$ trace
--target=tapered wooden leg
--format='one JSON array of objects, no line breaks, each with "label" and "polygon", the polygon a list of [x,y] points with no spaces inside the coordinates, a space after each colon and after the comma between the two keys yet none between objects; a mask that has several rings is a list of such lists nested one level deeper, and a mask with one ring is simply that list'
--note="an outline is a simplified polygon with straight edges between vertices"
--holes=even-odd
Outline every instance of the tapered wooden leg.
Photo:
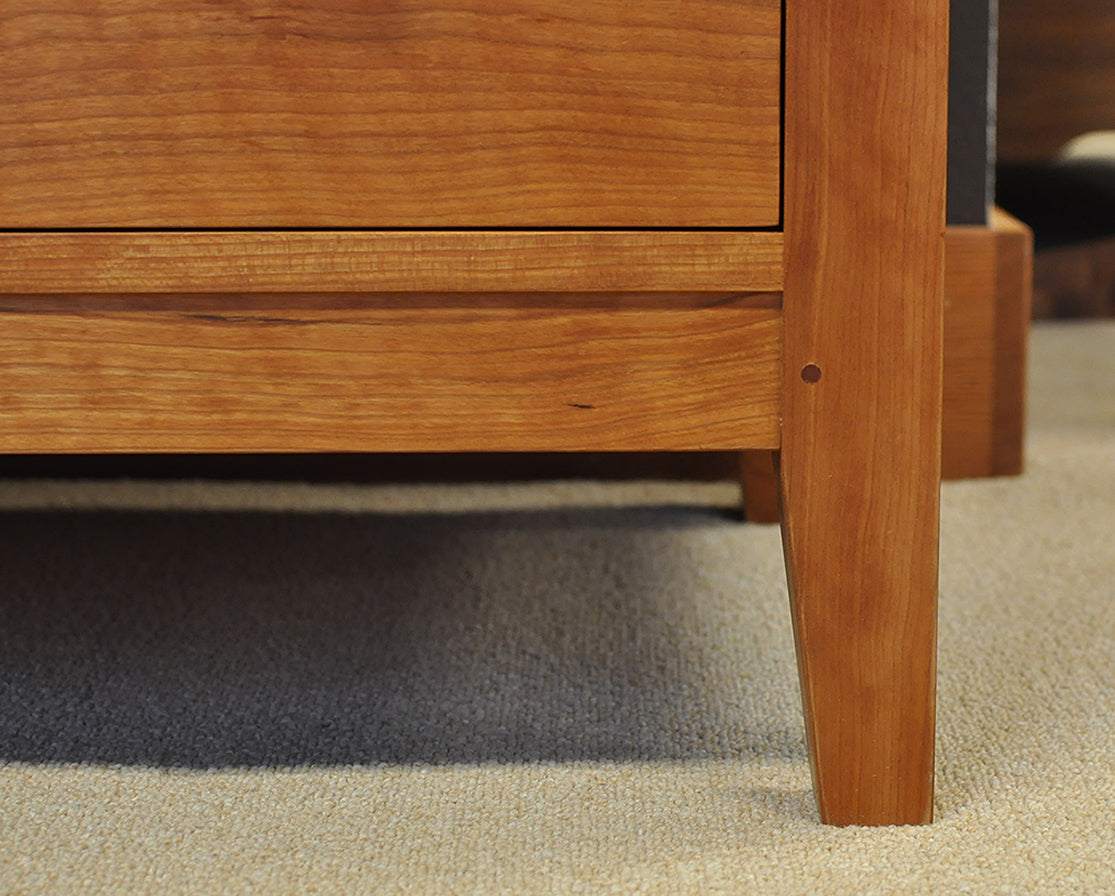
[{"label": "tapered wooden leg", "polygon": [[948,2],[881,3],[871,0],[789,3],[785,8],[784,380],[779,474],[783,527],[808,737],[822,819],[835,824],[927,823],[932,813],[936,604],[941,446],[943,278]]},{"label": "tapered wooden leg", "polygon": [[[844,487],[810,487],[809,469],[787,470],[777,461],[783,498],[783,532],[807,737],[815,791],[823,822],[840,825],[917,824],[931,822],[934,768],[936,605],[936,521],[933,508],[915,499],[936,489],[932,482],[911,483],[911,472],[876,468],[864,457],[865,470],[857,477],[851,457]],[[911,511],[922,505],[926,518]],[[890,510],[876,518],[879,506]]]}]

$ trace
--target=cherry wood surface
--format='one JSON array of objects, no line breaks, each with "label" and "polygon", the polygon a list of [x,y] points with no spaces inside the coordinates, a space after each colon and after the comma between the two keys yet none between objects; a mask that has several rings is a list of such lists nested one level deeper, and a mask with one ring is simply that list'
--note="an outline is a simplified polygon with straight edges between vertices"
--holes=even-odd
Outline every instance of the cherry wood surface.
[{"label": "cherry wood surface", "polygon": [[949,227],[946,236],[946,291],[944,361],[943,477],[948,479],[1021,474],[1024,460],[1026,365],[1033,260],[1032,235],[1026,226],[997,209],[992,215],[990,227]]},{"label": "cherry wood surface", "polygon": [[202,295],[5,297],[0,300],[1,453],[185,452],[689,450],[777,446],[779,438],[781,321],[777,295],[722,294],[497,294],[443,295]]},{"label": "cherry wood surface", "polygon": [[0,291],[11,293],[301,292],[404,291],[423,292],[512,291],[566,292],[669,291],[781,291],[782,282],[782,234],[777,232],[721,231],[398,231],[148,232],[0,232]]},{"label": "cherry wood surface", "polygon": [[783,429],[779,466],[784,536],[807,731],[821,817],[835,824],[923,823],[931,820],[934,759],[936,609],[941,441],[942,333],[948,3],[872,3],[859,0],[786,5],[786,246]]},{"label": "cherry wood surface", "polygon": [[[1021,474],[1024,464],[1027,347],[1034,259],[1032,234],[1026,226],[999,209],[993,209],[989,226],[951,226],[946,229],[942,420],[942,476],[945,480]],[[780,516],[771,458],[763,452],[745,452],[738,465],[748,521],[777,522]],[[737,472],[722,458],[709,458],[702,463],[693,462],[691,475],[730,477]]]},{"label": "cherry wood surface", "polygon": [[255,3],[11,0],[0,7],[0,274],[0,452],[774,450],[809,749],[822,820],[838,824],[920,823],[932,818],[937,557],[940,484],[947,2],[721,0],[577,1],[560,8],[537,0]]},{"label": "cherry wood surface", "polygon": [[774,226],[779,219],[780,0],[660,0],[627,4],[609,0],[391,0],[257,0],[253,2],[114,0],[6,0],[0,7],[0,228],[625,227]]}]

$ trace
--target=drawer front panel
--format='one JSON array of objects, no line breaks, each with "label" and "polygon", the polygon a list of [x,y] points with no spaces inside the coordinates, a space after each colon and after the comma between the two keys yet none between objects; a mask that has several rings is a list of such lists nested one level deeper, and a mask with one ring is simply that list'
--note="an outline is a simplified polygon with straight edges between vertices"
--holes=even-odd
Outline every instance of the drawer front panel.
[{"label": "drawer front panel", "polygon": [[0,228],[216,227],[753,227],[779,223],[780,0],[568,0],[302,0],[298,2],[151,0],[6,0],[0,11]]}]

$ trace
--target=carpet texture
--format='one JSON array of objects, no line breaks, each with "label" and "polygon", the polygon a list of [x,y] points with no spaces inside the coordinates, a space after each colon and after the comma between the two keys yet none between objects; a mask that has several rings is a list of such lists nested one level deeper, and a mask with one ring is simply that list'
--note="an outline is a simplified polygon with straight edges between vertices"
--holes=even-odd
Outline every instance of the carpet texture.
[{"label": "carpet texture", "polygon": [[1115,888],[1115,324],[1040,324],[1033,335],[1028,472],[1022,478],[945,484],[943,492],[937,822],[926,828],[832,829],[819,826],[811,796],[778,530],[732,520],[732,484],[576,483],[425,487],[7,481],[0,488],[0,893],[716,894],[721,893],[1103,893]]}]

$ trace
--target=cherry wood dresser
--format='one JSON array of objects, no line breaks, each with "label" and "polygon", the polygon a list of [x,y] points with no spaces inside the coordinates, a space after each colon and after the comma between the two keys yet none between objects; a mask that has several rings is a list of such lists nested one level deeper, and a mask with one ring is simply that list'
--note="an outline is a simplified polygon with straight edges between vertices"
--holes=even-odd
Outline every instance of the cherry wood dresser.
[{"label": "cherry wood dresser", "polygon": [[0,15],[0,453],[417,451],[774,450],[809,744],[821,816],[828,823],[928,822],[932,800],[941,385],[947,4],[942,0],[785,0],[246,0],[4,0]]}]

